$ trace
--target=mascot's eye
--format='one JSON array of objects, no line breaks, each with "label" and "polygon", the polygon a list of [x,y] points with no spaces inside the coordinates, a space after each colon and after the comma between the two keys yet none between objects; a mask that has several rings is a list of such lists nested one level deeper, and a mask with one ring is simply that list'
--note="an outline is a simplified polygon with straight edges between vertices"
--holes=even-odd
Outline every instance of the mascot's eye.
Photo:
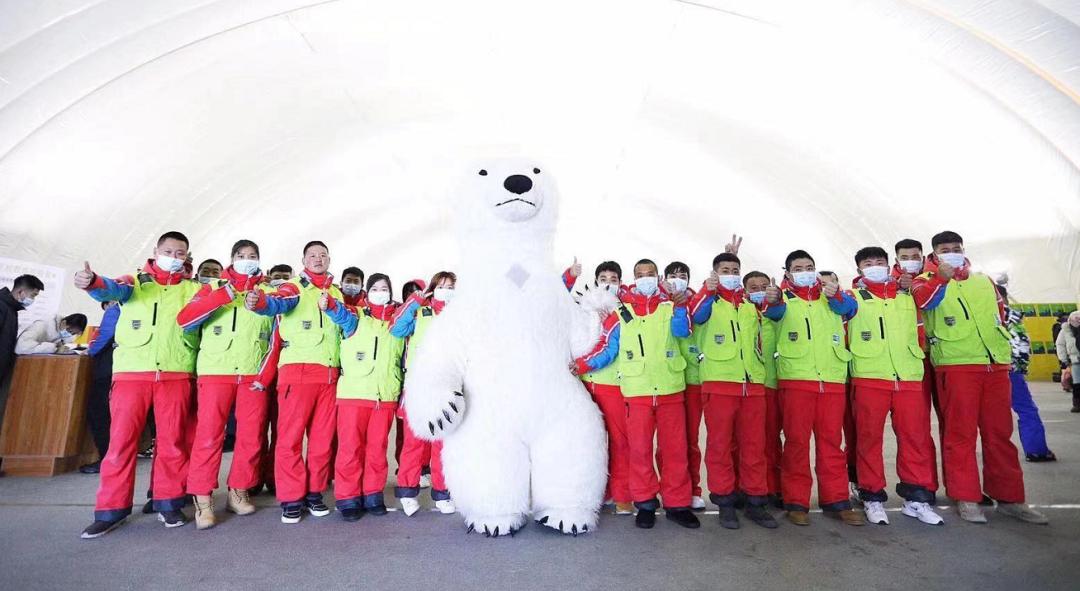
[{"label": "mascot's eye", "polygon": [[534,168],[533,171],[534,174],[539,174],[541,172],[540,169],[536,168]]},{"label": "mascot's eye", "polygon": [[479,175],[482,176],[487,176],[488,172],[486,170],[482,169],[479,171]]}]

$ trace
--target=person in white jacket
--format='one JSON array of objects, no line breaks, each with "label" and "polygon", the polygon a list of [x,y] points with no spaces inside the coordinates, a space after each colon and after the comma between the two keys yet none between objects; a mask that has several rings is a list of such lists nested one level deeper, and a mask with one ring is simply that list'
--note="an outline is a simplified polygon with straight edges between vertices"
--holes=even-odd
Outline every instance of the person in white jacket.
[{"label": "person in white jacket", "polygon": [[17,355],[40,354],[48,354],[60,352],[65,344],[73,343],[78,336],[87,328],[87,317],[79,312],[65,317],[58,316],[54,319],[33,321],[18,337],[15,350]]},{"label": "person in white jacket", "polygon": [[1080,311],[1074,311],[1069,315],[1067,324],[1062,327],[1056,340],[1056,350],[1063,369],[1071,366],[1072,378],[1072,388],[1073,404],[1071,412],[1080,414]]}]

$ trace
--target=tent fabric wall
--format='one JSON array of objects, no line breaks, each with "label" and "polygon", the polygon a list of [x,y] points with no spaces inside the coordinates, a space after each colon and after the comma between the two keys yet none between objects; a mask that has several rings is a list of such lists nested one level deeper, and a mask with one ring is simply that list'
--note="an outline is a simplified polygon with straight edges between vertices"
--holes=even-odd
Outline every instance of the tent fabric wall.
[{"label": "tent fabric wall", "polygon": [[[1080,6],[1067,0],[842,0],[757,2],[728,0],[550,1],[543,4],[483,1],[389,3],[355,0],[8,0],[0,12],[0,256],[77,269],[85,259],[104,274],[128,273],[148,255],[158,233],[175,228],[189,234],[196,258],[226,258],[232,241],[245,236],[262,244],[264,262],[298,262],[301,244],[314,237],[329,242],[337,271],[350,263],[405,279],[453,265],[452,242],[444,223],[454,169],[477,146],[501,145],[540,158],[559,181],[563,198],[558,257],[580,256],[588,267],[610,257],[629,265],[639,257],[689,262],[696,282],[733,231],[745,235],[744,266],[778,275],[786,251],[805,247],[826,267],[850,279],[856,248],[953,229],[964,235],[977,266],[991,273],[1009,272],[1011,295],[1023,301],[1074,301],[1080,280]],[[64,307],[94,314],[93,304],[69,288]]]}]

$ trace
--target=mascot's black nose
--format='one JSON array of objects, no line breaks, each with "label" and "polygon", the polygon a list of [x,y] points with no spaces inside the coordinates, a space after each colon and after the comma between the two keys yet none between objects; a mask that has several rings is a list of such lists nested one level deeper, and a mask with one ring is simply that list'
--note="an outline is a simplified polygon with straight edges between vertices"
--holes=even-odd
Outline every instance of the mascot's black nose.
[{"label": "mascot's black nose", "polygon": [[511,175],[504,180],[504,188],[510,192],[519,195],[523,194],[531,190],[533,183],[529,177],[522,175]]}]

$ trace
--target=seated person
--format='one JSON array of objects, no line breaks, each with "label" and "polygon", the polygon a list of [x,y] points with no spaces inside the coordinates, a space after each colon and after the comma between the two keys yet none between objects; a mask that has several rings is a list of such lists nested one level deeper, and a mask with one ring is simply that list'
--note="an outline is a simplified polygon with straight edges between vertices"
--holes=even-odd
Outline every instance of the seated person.
[{"label": "seated person", "polygon": [[[37,320],[32,323],[19,335],[16,345],[16,354],[20,355],[35,354],[48,354],[62,352],[71,352],[74,348],[74,341],[85,331],[87,324],[87,317],[79,312],[65,317],[58,316],[54,319]],[[68,351],[64,351],[66,345],[70,346]]]}]

